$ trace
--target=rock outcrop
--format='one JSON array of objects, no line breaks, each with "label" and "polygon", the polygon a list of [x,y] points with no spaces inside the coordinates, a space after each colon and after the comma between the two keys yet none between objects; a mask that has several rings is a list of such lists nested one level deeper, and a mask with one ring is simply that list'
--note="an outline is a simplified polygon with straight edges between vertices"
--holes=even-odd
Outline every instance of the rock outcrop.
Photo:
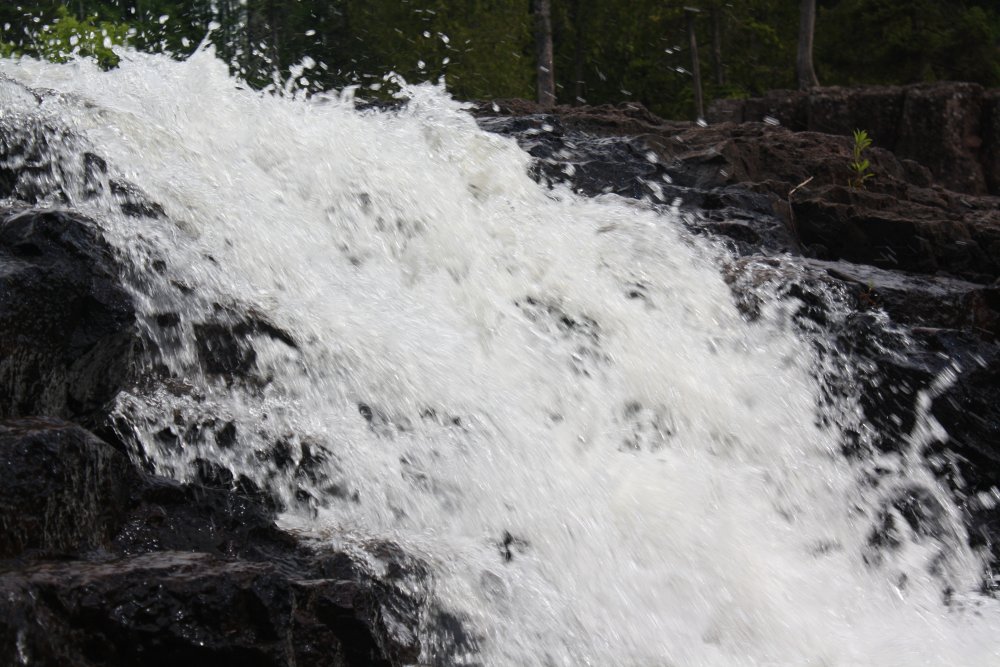
[{"label": "rock outcrop", "polygon": [[[527,149],[541,161],[539,173],[551,180],[566,180],[583,193],[613,192],[626,196],[656,196],[667,202],[677,198],[689,208],[713,211],[729,208],[738,221],[748,212],[769,213],[781,220],[782,234],[759,219],[755,223],[769,239],[770,250],[785,250],[820,259],[847,261],[929,275],[944,275],[989,284],[1000,276],[1000,197],[961,194],[940,185],[928,168],[878,147],[867,152],[874,175],[863,187],[851,187],[852,139],[843,136],[794,130],[759,122],[717,124],[703,127],[690,123],[663,121],[636,106],[558,109],[551,117],[524,101],[485,104],[478,109],[485,127],[519,136]],[[745,225],[728,226],[737,239],[757,236]],[[600,146],[586,136],[609,137]],[[614,160],[601,160],[594,153],[614,154]],[[572,164],[574,173],[566,176],[565,166]]]},{"label": "rock outcrop", "polygon": [[420,601],[398,585],[407,579],[408,588],[425,575],[420,565],[386,544],[378,549],[389,573],[378,579],[343,552],[308,548],[275,527],[272,517],[249,497],[227,490],[176,482],[138,472],[124,454],[77,426],[53,419],[0,420],[0,664],[81,666],[208,664],[387,666],[414,663],[420,651],[414,634]]},{"label": "rock outcrop", "polygon": [[0,397],[0,418],[43,415],[75,421],[90,427],[100,427],[116,394],[132,381],[135,358],[140,345],[132,301],[122,285],[118,267],[111,250],[92,221],[70,211],[9,207],[0,209]]},{"label": "rock outcrop", "polygon": [[936,181],[954,191],[971,194],[1000,194],[1000,170],[997,163],[1000,146],[1000,90],[987,90],[978,84],[945,82],[900,86],[822,87],[807,92],[775,90],[762,97],[743,100],[718,100],[711,105],[707,116],[711,122],[760,122],[771,119],[794,131],[808,131],[850,136],[855,129],[865,129],[872,137],[876,146],[891,151],[901,158],[914,160],[931,170]]}]

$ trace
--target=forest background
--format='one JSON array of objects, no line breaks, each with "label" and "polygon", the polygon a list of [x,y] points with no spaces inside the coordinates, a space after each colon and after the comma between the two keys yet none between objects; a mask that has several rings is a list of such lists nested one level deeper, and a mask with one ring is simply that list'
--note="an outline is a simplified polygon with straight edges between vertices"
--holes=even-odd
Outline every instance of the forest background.
[{"label": "forest background", "polygon": [[[317,90],[357,85],[361,94],[386,95],[384,75],[392,70],[410,82],[445,80],[450,93],[461,99],[536,97],[536,3],[531,0],[65,0],[5,1],[0,8],[0,54],[39,56],[59,60],[78,55],[95,57],[107,68],[118,64],[112,46],[126,43],[141,50],[167,52],[183,58],[209,36],[218,53],[243,79],[260,88],[294,79],[297,86]],[[691,54],[685,7],[699,8],[694,20],[706,99],[753,96],[774,88],[795,88],[800,4],[798,0],[549,0],[556,99],[565,104],[598,104],[637,100],[665,118],[691,118],[693,106]],[[962,80],[1000,87],[1000,2],[996,0],[816,0],[814,64],[823,85]]]}]

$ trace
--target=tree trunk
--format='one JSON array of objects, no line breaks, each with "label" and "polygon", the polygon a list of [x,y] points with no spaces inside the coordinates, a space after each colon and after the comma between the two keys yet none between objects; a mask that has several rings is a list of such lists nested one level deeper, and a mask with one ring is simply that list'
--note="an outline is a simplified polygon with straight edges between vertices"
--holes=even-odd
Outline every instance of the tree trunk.
[{"label": "tree trunk", "polygon": [[725,85],[725,73],[722,58],[722,10],[718,7],[713,7],[711,13],[713,32],[713,46],[712,51],[713,65],[716,83],[720,87]]},{"label": "tree trunk", "polygon": [[584,63],[585,39],[584,18],[581,12],[580,0],[573,0],[571,6],[571,12],[574,34],[574,104],[584,104]]},{"label": "tree trunk", "polygon": [[686,8],[687,23],[692,61],[692,75],[696,116],[696,120],[700,120],[704,118],[704,109],[701,78],[700,71],[700,63],[697,42],[695,24],[695,15],[698,10],[694,9]]},{"label": "tree trunk", "polygon": [[553,62],[553,50],[550,0],[533,0],[535,19],[536,57],[537,79],[537,98],[539,103],[546,107],[554,106],[556,101]]},{"label": "tree trunk", "polygon": [[813,66],[813,46],[816,12],[816,0],[801,0],[800,7],[800,20],[797,61],[797,76],[799,89],[804,91],[820,85]]}]

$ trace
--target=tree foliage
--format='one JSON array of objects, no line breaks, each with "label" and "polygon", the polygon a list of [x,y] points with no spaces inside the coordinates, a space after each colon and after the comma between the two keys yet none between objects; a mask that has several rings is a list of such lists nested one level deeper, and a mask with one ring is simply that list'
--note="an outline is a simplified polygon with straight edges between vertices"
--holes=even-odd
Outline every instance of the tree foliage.
[{"label": "tree foliage", "polygon": [[100,20],[95,14],[79,18],[69,13],[65,6],[58,6],[55,10],[52,20],[39,28],[37,32],[30,33],[17,43],[9,42],[0,43],[0,54],[7,56],[15,56],[27,52],[57,62],[64,62],[75,56],[95,58],[100,65],[106,69],[116,66],[119,60],[111,47],[124,44],[128,37],[129,27],[124,24]]},{"label": "tree foliage", "polygon": [[[58,59],[90,55],[109,68],[118,60],[109,45],[126,43],[136,48],[185,56],[207,37],[239,76],[260,87],[288,78],[303,61],[317,64],[301,79],[314,89],[358,85],[369,91],[383,86],[383,75],[391,70],[410,81],[444,79],[457,98],[533,97],[535,85],[532,2],[528,0],[12,0],[0,5],[0,52]],[[685,33],[684,5],[695,5],[704,10],[697,22],[699,55],[705,65],[721,53],[720,75],[705,75],[706,98],[755,95],[772,88],[794,88],[799,3],[788,0],[551,0],[556,92],[559,103],[639,101],[666,117],[692,116],[691,55]],[[898,83],[939,80],[972,80],[988,86],[1000,86],[1000,9],[995,0],[818,0],[814,62],[823,84]]]},{"label": "tree foliage", "polygon": [[823,8],[817,22],[817,47],[829,78],[845,84],[866,83],[903,83],[940,80],[969,80],[992,86],[1000,86],[1000,6],[994,2],[945,2],[938,0],[842,0]]}]

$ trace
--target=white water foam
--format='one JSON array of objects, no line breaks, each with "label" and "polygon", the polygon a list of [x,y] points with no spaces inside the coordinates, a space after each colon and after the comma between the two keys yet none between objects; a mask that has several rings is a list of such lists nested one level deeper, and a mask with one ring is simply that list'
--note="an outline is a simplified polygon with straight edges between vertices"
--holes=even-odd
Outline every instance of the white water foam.
[{"label": "white water foam", "polygon": [[[246,89],[205,49],[184,62],[124,51],[120,69],[104,73],[89,62],[0,61],[0,71],[30,86],[58,91],[35,110],[31,100],[4,100],[65,124],[166,211],[167,221],[127,218],[100,201],[77,203],[105,225],[113,243],[139,268],[164,261],[132,286],[154,337],[157,313],[180,312],[179,345],[165,361],[185,387],[123,397],[123,407],[139,415],[139,436],[162,472],[184,478],[196,458],[208,458],[278,489],[292,508],[281,519],[289,529],[360,552],[374,540],[391,540],[430,564],[429,594],[479,639],[466,655],[449,655],[427,639],[424,659],[504,665],[999,665],[996,605],[973,594],[983,567],[953,516],[940,537],[906,540],[890,567],[865,564],[868,535],[881,505],[857,484],[857,471],[838,452],[839,432],[816,427],[818,358],[784,316],[788,305],[773,300],[753,324],[741,317],[719,272],[720,251],[683,233],[673,216],[613,197],[590,199],[540,187],[527,176],[529,159],[511,140],[485,133],[437,86],[409,87],[410,102],[398,112],[359,112],[338,96],[263,95]],[[197,370],[194,325],[212,316],[214,303],[251,308],[294,338],[297,348],[263,335],[252,337],[264,386],[230,386]],[[168,447],[154,436],[178,414],[190,422],[207,415],[236,425],[237,449],[190,439]],[[256,455],[280,441],[330,453],[309,478],[298,478]],[[295,509],[295,491],[305,486],[323,502],[313,510]],[[912,461],[904,476],[933,490],[937,484]],[[950,607],[941,600],[944,585],[955,590]],[[847,403],[838,418],[856,413]]]}]

